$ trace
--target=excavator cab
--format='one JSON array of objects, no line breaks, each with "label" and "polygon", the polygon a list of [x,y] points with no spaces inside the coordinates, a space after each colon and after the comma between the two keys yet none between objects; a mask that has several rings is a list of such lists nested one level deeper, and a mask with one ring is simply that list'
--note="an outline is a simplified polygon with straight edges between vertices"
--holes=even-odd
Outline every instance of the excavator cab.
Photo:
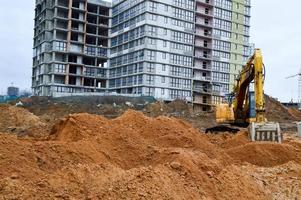
[{"label": "excavator cab", "polygon": [[247,63],[243,68],[238,77],[234,90],[231,94],[231,98],[228,98],[229,103],[221,104],[217,105],[216,110],[216,119],[217,123],[221,124],[248,125],[249,132],[249,136],[252,141],[270,141],[282,143],[283,137],[279,124],[280,123],[268,122],[265,117],[265,112],[264,85],[265,75],[264,70],[265,72],[262,56],[260,49],[256,49],[253,56],[249,59]]}]

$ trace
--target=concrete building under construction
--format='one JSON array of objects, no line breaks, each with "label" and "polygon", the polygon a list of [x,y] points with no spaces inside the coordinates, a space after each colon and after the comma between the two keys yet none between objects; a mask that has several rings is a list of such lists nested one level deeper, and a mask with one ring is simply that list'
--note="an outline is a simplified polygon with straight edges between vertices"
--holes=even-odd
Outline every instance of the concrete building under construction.
[{"label": "concrete building under construction", "polygon": [[36,8],[34,48],[33,88],[35,95],[44,95],[57,96],[66,94],[99,93],[105,92],[124,95],[134,95],[153,96],[158,99],[169,101],[176,99],[181,99],[191,102],[197,107],[203,110],[208,110],[214,105],[222,101],[226,94],[230,92],[235,81],[235,77],[241,69],[250,54],[249,34],[250,20],[250,0],[168,0],[164,1],[152,0],[113,0],[111,3],[99,0],[37,0]]},{"label": "concrete building under construction", "polygon": [[99,0],[37,0],[35,12],[35,29],[34,38],[33,61],[32,86],[34,95],[53,96],[61,95],[65,93],[76,93],[99,92],[105,91],[107,86],[106,65],[108,58],[108,37],[109,21],[110,3]]}]

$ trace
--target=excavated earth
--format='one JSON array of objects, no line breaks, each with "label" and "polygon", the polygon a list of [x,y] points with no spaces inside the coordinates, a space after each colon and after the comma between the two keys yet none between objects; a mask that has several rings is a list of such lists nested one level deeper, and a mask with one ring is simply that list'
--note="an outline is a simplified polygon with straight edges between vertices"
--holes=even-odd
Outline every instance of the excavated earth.
[{"label": "excavated earth", "polygon": [[160,116],[155,118],[148,117],[141,112],[129,110],[115,119],[108,119],[102,116],[84,113],[69,115],[59,120],[53,126],[24,109],[6,105],[0,107],[0,163],[0,199],[154,199],[173,199],[177,200],[184,199],[260,199],[264,200],[269,199],[297,200],[301,198],[301,140],[291,134],[285,135],[286,141],[282,144],[250,142],[246,133],[242,131],[237,134],[206,135],[185,121],[171,117]]}]

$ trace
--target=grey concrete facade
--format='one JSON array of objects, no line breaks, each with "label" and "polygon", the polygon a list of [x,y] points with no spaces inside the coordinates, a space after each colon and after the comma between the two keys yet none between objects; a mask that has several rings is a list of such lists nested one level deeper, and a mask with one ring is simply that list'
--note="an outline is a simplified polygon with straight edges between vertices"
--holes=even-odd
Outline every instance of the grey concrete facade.
[{"label": "grey concrete facade", "polygon": [[123,1],[113,1],[111,28],[110,78],[109,83],[109,90],[123,94],[140,94],[152,96],[158,99],[166,100],[183,99],[191,102],[191,94],[193,59],[194,33],[194,5],[193,1],[188,1],[184,4],[184,8],[175,4],[174,0],[157,1],[143,0],[125,0]]},{"label": "grey concrete facade", "polygon": [[35,26],[33,56],[33,62],[32,85],[34,95],[47,96],[55,96],[60,93],[67,93],[102,92],[106,90],[106,70],[108,55],[108,39],[109,17],[109,11],[111,4],[100,0],[37,0],[35,13]]}]

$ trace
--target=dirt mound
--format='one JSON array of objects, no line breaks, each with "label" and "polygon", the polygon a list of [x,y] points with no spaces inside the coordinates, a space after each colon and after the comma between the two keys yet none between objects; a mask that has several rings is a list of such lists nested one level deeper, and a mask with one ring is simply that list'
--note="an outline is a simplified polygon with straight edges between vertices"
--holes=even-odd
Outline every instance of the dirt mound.
[{"label": "dirt mound", "polygon": [[47,128],[45,123],[41,122],[40,118],[31,113],[27,110],[22,108],[17,107],[4,104],[0,104],[0,132],[5,132],[14,133],[18,135],[41,135],[45,132]]},{"label": "dirt mound", "polygon": [[[100,116],[83,113],[70,115],[57,122],[53,128],[48,139],[42,141],[20,138],[12,135],[0,134],[0,196],[5,199],[151,199],[201,199],[270,199],[274,197],[270,192],[277,191],[277,188],[265,188],[252,174],[257,167],[250,164],[256,158],[249,158],[247,152],[259,153],[265,150],[272,159],[263,162],[255,161],[262,166],[269,166],[284,163],[289,160],[299,162],[300,156],[300,143],[292,138],[287,144],[259,148],[248,143],[244,133],[229,137],[225,134],[219,138],[214,138],[203,134],[186,122],[175,118],[164,117],[150,118],[140,112],[129,110],[116,119],[108,119]],[[293,151],[297,152],[294,158],[287,151]],[[299,183],[294,185],[299,189]],[[258,172],[258,177],[263,175]],[[281,191],[282,196],[286,191]]]},{"label": "dirt mound", "polygon": [[222,134],[217,134],[219,135],[213,134],[207,135],[208,138],[210,142],[224,149],[229,149],[244,145],[250,143],[250,141],[248,137],[248,133],[243,131],[242,131],[237,134],[233,135],[234,134],[226,134],[228,133]]},{"label": "dirt mound", "polygon": [[283,165],[278,166],[270,168],[263,167],[257,168],[250,166],[243,166],[242,168],[244,172],[250,176],[255,180],[257,184],[261,185],[261,186],[269,196],[276,200],[283,199],[283,200],[290,199],[300,199],[301,178],[301,165],[294,162],[290,162]]},{"label": "dirt mound", "polygon": [[188,109],[192,109],[191,108],[188,103],[182,100],[175,100],[171,102],[167,104],[167,105],[173,113],[174,112],[186,112],[190,110]]},{"label": "dirt mound", "polygon": [[107,125],[108,121],[107,119],[97,115],[88,114],[84,113],[86,114],[76,114],[70,115],[65,118],[61,119],[52,129],[50,138],[56,138],[54,139],[67,142],[70,141],[78,141],[88,137],[90,137],[94,135],[99,132],[100,133],[105,131],[103,126],[108,127]]},{"label": "dirt mound", "polygon": [[301,119],[301,111],[296,108],[288,108],[288,111],[295,119],[300,121]]},{"label": "dirt mound", "polygon": [[265,167],[271,167],[281,165],[289,162],[294,161],[301,164],[301,149],[288,144],[282,144],[260,143],[248,143],[248,144],[227,150],[227,153],[233,158],[242,162],[247,162],[254,165]]},{"label": "dirt mound", "polygon": [[225,163],[231,158],[210,143],[205,136],[201,134],[189,124],[179,119],[163,117],[151,118],[144,115],[140,112],[129,110],[119,117],[112,120],[108,120],[100,116],[87,114],[81,114],[71,115],[59,122],[52,131],[52,139],[64,142],[87,140],[97,141],[97,146],[101,146],[102,151],[117,165],[126,169],[141,166],[146,166],[170,161],[174,159],[175,155],[179,155],[185,149],[194,149],[203,152],[210,158],[222,158]]},{"label": "dirt mound", "polygon": [[283,106],[280,102],[273,98],[267,95],[265,95],[266,114],[267,119],[270,121],[280,122],[284,122],[295,121],[296,119],[288,110],[285,106]]},{"label": "dirt mound", "polygon": [[178,116],[188,116],[192,114],[193,114],[192,107],[191,105],[186,102],[182,100],[175,100],[169,103],[159,102],[157,102],[151,103],[146,106],[146,113],[147,113],[151,116],[169,115]]},{"label": "dirt mound", "polygon": [[[205,136],[185,122],[174,118],[161,117],[155,118],[149,118],[138,112],[129,111],[120,117],[113,120],[109,120],[99,116],[86,114],[71,115],[61,121],[54,127],[50,140],[37,142],[26,140],[21,140],[14,137],[0,134],[0,152],[1,158],[0,179],[1,195],[6,198],[37,199],[69,198],[84,199],[179,199],[232,199],[236,197],[235,193],[244,192],[249,198],[264,199],[268,197],[248,178],[243,177],[230,167],[227,173],[223,171],[224,166],[230,166],[231,158],[220,149],[208,141]],[[242,186],[237,188],[235,180],[227,177],[238,177]]]}]

